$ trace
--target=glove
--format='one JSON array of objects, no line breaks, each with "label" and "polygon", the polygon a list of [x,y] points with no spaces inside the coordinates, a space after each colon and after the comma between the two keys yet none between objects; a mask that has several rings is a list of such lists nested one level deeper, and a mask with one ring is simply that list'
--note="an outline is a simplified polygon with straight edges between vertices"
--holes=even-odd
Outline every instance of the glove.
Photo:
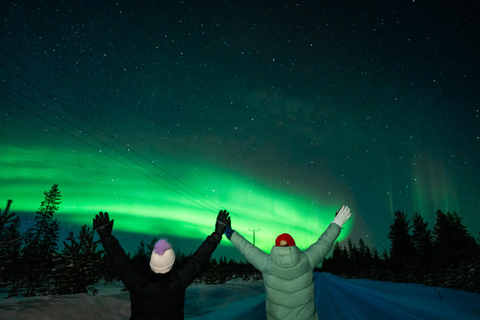
[{"label": "glove", "polygon": [[101,239],[110,235],[111,235],[113,226],[114,220],[110,220],[107,212],[103,213],[104,212],[100,212],[98,216],[97,214],[93,220],[93,229],[96,230]]},{"label": "glove", "polygon": [[350,208],[347,206],[343,205],[338,211],[337,209],[336,215],[333,221],[333,223],[335,223],[341,227],[342,227],[345,222],[349,219],[351,215]]},{"label": "glove", "polygon": [[217,218],[215,228],[215,233],[220,234],[218,235],[222,236],[227,226],[227,220],[229,220],[229,213],[225,210],[220,210],[218,215]]},{"label": "glove", "polygon": [[227,220],[227,225],[225,230],[225,234],[228,240],[231,240],[232,235],[234,230],[231,227],[231,221],[230,216]]}]

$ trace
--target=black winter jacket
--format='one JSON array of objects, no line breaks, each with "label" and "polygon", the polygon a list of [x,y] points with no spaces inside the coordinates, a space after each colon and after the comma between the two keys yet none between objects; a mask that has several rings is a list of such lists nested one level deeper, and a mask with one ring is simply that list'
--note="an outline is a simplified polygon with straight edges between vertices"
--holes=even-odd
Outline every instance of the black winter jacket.
[{"label": "black winter jacket", "polygon": [[131,320],[144,319],[142,320],[175,319],[184,319],[184,310],[185,290],[199,274],[205,265],[209,262],[211,255],[221,241],[221,235],[212,232],[190,258],[177,268],[175,267],[166,274],[159,274],[152,272],[149,266],[138,266],[132,262],[120,245],[117,239],[112,235],[103,238],[102,241],[103,246],[114,265],[116,271],[126,288],[130,292],[131,308]]}]

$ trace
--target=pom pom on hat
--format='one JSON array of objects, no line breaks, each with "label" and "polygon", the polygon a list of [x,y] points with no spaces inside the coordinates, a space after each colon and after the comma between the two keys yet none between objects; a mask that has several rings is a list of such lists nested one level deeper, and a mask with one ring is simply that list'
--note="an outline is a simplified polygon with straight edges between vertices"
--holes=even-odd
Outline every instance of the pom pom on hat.
[{"label": "pom pom on hat", "polygon": [[287,246],[287,247],[296,245],[295,244],[295,242],[292,236],[287,233],[283,233],[285,234],[282,234],[277,237],[275,242],[276,246]]},{"label": "pom pom on hat", "polygon": [[166,273],[172,269],[175,259],[175,254],[172,248],[170,243],[169,243],[164,239],[160,239],[155,245],[151,255],[150,264],[151,270],[156,273]]},{"label": "pom pom on hat", "polygon": [[163,239],[159,239],[161,240],[157,241],[154,247],[154,252],[159,255],[163,255],[167,250],[171,248],[171,244],[166,241],[168,240]]}]

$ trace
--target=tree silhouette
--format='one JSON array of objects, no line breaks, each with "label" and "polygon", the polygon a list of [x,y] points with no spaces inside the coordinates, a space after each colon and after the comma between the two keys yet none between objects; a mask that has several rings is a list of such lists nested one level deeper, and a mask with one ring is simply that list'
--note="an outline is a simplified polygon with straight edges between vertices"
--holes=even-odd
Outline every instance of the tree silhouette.
[{"label": "tree silhouette", "polygon": [[326,258],[322,263],[321,270],[340,276],[345,277],[347,273],[347,267],[349,264],[348,254],[345,250],[345,253],[343,249],[338,242],[336,242],[332,253],[331,257]]},{"label": "tree silhouette", "polygon": [[12,221],[15,215],[15,213],[10,213],[9,211],[11,204],[14,201],[12,200],[7,200],[7,205],[3,213],[1,213],[1,208],[0,211],[0,232],[3,230],[4,226]]},{"label": "tree silhouette", "polygon": [[2,215],[1,210],[0,211],[0,283],[0,287],[8,286],[14,274],[17,274],[17,266],[21,243],[20,226],[20,219],[14,212],[10,213],[9,211],[12,201],[13,200],[7,200],[7,205]]},{"label": "tree silhouette", "polygon": [[138,266],[145,266],[149,264],[149,260],[150,256],[148,255],[147,257],[147,253],[145,247],[144,240],[141,240],[140,244],[137,248],[137,253],[133,256],[132,261],[132,262]]},{"label": "tree silhouette", "polygon": [[456,212],[452,213],[448,212],[444,214],[440,209],[436,213],[436,221],[433,232],[434,238],[434,249],[436,261],[440,263],[442,267],[458,267],[461,261],[465,261],[472,262],[475,255],[471,253],[477,252],[477,245],[474,238],[470,234],[465,226],[463,225],[462,220]]},{"label": "tree silhouette", "polygon": [[348,247],[348,254],[349,262],[350,262],[346,269],[346,273],[350,276],[352,277],[356,277],[358,273],[358,267],[356,263],[358,259],[359,254],[358,250],[356,246],[351,239],[352,238],[349,238],[347,243]]},{"label": "tree silhouette", "polygon": [[388,237],[391,241],[390,254],[390,269],[396,273],[401,273],[410,272],[409,268],[411,265],[411,255],[413,248],[412,238],[409,232],[410,230],[410,220],[408,220],[405,213],[398,211],[395,214],[395,218],[389,229]]},{"label": "tree silhouette", "polygon": [[[331,256],[324,260],[321,271],[329,272],[343,277],[366,278],[385,281],[415,282],[438,286],[443,286],[478,292],[480,291],[480,247],[476,240],[467,230],[458,214],[437,210],[433,231],[428,229],[428,225],[419,214],[415,213],[411,221],[404,212],[397,211],[393,222],[389,228],[388,237],[391,241],[390,251],[384,250],[380,255],[376,248],[370,249],[361,238],[356,245],[349,237],[347,247],[336,243]],[[55,294],[97,292],[93,285],[102,278],[107,282],[118,280],[111,262],[103,251],[97,249],[98,241],[93,241],[93,232],[84,225],[76,238],[71,231],[64,244],[63,252],[58,253],[59,222],[53,218],[60,205],[60,192],[56,183],[49,191],[44,192],[45,197],[36,213],[34,226],[27,229],[24,234],[20,234],[20,218],[9,211],[12,201],[8,200],[6,209],[0,213],[0,286],[10,286],[9,297],[21,295],[26,296]],[[227,261],[224,256],[218,261],[213,257],[201,276],[195,281],[213,284],[224,283],[234,277],[240,277],[246,280],[252,279],[252,266],[244,262]],[[148,268],[148,259],[157,240],[155,237],[147,246],[142,239],[132,260]],[[183,263],[190,258],[177,249],[176,256],[176,265]],[[253,279],[262,277],[255,269]]]},{"label": "tree silhouette", "polygon": [[9,296],[13,296],[20,295],[24,296],[47,295],[53,289],[52,276],[52,271],[55,265],[55,259],[57,255],[59,231],[59,221],[53,219],[53,215],[59,208],[61,195],[57,184],[54,184],[50,190],[44,192],[44,199],[36,212],[35,221],[35,225],[27,230],[24,236],[24,246],[21,252],[21,262],[20,267],[22,272],[15,279],[9,294]]},{"label": "tree silhouette", "polygon": [[99,242],[93,240],[93,231],[84,224],[76,238],[71,231],[65,242],[63,242],[64,246],[61,257],[54,271],[55,289],[55,294],[87,293],[89,289],[95,294],[97,290],[91,286],[97,283],[100,279],[102,274],[101,270],[102,266],[102,251],[96,250]]},{"label": "tree silhouette", "polygon": [[413,249],[412,256],[415,263],[415,268],[414,272],[420,279],[429,272],[433,271],[434,267],[433,258],[433,238],[431,232],[428,228],[428,223],[423,220],[422,216],[415,212],[412,222],[413,223],[412,230],[412,235]]},{"label": "tree silhouette", "polygon": [[371,251],[362,239],[360,237],[358,244],[358,254],[356,263],[358,266],[358,276],[364,278],[369,277],[370,275],[371,270],[372,266],[372,260],[373,260]]},{"label": "tree silhouette", "polygon": [[150,244],[147,245],[148,254],[152,254],[151,253],[153,250],[155,245],[158,240],[155,236],[150,243]]}]

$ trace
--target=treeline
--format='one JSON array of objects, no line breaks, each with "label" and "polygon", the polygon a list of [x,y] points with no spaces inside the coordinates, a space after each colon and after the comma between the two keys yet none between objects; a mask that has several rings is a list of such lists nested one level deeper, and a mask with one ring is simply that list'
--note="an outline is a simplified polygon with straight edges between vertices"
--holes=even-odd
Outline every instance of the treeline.
[{"label": "treeline", "polygon": [[65,242],[63,240],[64,248],[60,251],[58,246],[60,225],[53,215],[59,209],[61,194],[56,183],[49,191],[44,192],[44,199],[36,213],[34,225],[21,234],[21,222],[19,216],[9,211],[12,200],[8,200],[6,209],[0,215],[0,287],[9,289],[8,297],[19,296],[25,297],[43,295],[96,292],[97,290],[90,286],[96,283],[105,276],[107,279],[107,274],[103,274],[104,270],[109,270],[109,264],[102,251],[98,249],[98,241],[93,241],[93,231],[84,224],[76,237],[71,231]]},{"label": "treeline", "polygon": [[[246,262],[238,262],[231,259],[227,261],[226,257],[221,256],[218,260],[215,258],[211,258],[209,262],[205,267],[201,275],[194,280],[194,283],[213,284],[223,284],[228,281],[235,278],[241,278],[245,281],[262,279],[262,274],[250,264]],[[154,244],[159,240],[155,238],[146,246],[143,240],[142,240],[137,248],[136,253],[131,259],[140,266],[145,266],[149,268],[149,263],[150,255],[153,250]],[[178,249],[175,255],[175,263],[177,267],[187,261],[193,253],[187,255]]]},{"label": "treeline", "polygon": [[[44,192],[44,199],[36,213],[34,225],[21,234],[21,222],[19,216],[9,210],[13,201],[8,199],[6,209],[0,213],[0,288],[8,288],[8,297],[22,296],[23,297],[80,293],[88,293],[95,294],[99,291],[93,286],[101,280],[108,282],[118,281],[115,271],[106,254],[101,248],[100,240],[94,240],[94,230],[84,225],[76,236],[71,231],[63,244],[63,250],[58,248],[60,225],[54,215],[61,203],[61,194],[56,183],[49,191]],[[232,278],[255,279],[260,279],[262,275],[249,264],[232,260],[228,261],[222,256],[219,260],[211,259],[201,276],[196,281],[197,283],[216,284],[224,283]],[[142,239],[133,258],[133,262],[148,267],[148,261],[154,245],[157,239],[153,239],[147,246]],[[177,250],[176,255],[176,264],[184,263],[190,257]]]},{"label": "treeline", "polygon": [[[443,286],[476,292],[480,292],[480,273],[479,244],[468,232],[457,213],[444,213],[437,210],[434,228],[430,230],[420,215],[415,214],[411,221],[403,212],[396,212],[394,221],[390,226],[388,237],[391,241],[391,247],[380,254],[375,248],[370,249],[361,238],[356,245],[349,238],[348,245],[343,247],[336,243],[331,256],[324,261],[319,271],[329,272],[346,278],[366,278],[385,281],[422,283],[428,285]],[[8,200],[5,210],[0,213],[0,288],[8,288],[8,297],[84,293],[96,294],[98,290],[93,286],[103,280],[107,282],[118,281],[112,265],[101,247],[100,240],[94,241],[94,231],[84,224],[77,235],[70,232],[60,251],[58,244],[60,225],[53,215],[59,209],[61,194],[56,184],[48,191],[44,192],[44,199],[36,213],[34,225],[21,234],[21,219],[9,210],[12,202]],[[250,264],[220,257],[220,260],[212,259],[196,282],[208,284],[220,284],[234,278],[253,279],[262,279],[261,274]],[[132,258],[133,262],[147,267],[150,254],[157,239],[153,239],[148,245],[141,241]],[[190,257],[177,250],[176,255],[176,264],[183,264]]]},{"label": "treeline", "polygon": [[384,281],[425,284],[431,286],[441,286],[476,292],[480,292],[480,245],[468,231],[461,218],[457,213],[444,212],[437,210],[435,218],[435,224],[431,230],[420,214],[415,213],[411,219],[404,213],[399,211],[395,213],[395,218],[389,229],[388,237],[391,242],[390,249],[379,253],[376,248],[370,249],[361,238],[356,245],[349,238],[347,246],[341,246],[336,242],[332,255],[324,261],[319,271],[328,272],[346,278],[365,278]]}]

